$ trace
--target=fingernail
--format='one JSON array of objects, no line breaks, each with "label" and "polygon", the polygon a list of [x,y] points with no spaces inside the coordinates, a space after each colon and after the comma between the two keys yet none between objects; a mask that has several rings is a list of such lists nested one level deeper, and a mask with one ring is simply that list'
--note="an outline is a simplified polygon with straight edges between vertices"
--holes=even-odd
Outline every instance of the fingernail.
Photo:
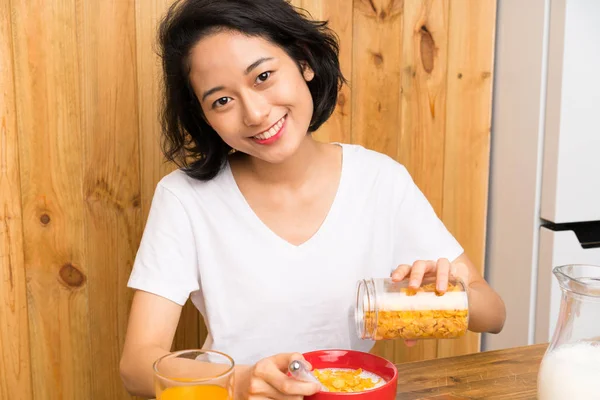
[{"label": "fingernail", "polygon": [[416,280],[410,280],[409,286],[416,287],[418,287],[418,281]]}]

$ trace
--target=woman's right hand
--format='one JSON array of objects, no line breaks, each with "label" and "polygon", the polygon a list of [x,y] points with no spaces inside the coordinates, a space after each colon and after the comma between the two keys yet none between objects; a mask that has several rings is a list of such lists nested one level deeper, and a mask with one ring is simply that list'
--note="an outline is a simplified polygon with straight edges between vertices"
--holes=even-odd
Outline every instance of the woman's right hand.
[{"label": "woman's right hand", "polygon": [[301,381],[287,375],[288,367],[291,362],[295,360],[301,360],[305,363],[307,363],[302,355],[298,353],[282,353],[261,360],[251,367],[248,373],[247,385],[245,398],[249,400],[263,400],[267,399],[278,400],[301,400],[304,396],[308,396],[316,393],[321,389],[319,384]]}]

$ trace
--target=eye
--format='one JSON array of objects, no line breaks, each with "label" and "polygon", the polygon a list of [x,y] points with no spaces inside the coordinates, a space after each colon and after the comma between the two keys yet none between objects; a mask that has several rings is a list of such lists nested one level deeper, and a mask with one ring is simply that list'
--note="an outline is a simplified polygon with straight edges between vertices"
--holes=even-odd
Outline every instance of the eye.
[{"label": "eye", "polygon": [[231,98],[227,97],[223,97],[218,99],[213,103],[213,107],[217,108],[222,107],[226,105],[230,102]]},{"label": "eye", "polygon": [[272,72],[270,71],[266,71],[257,76],[256,81],[256,83],[262,83],[266,81],[270,76]]}]

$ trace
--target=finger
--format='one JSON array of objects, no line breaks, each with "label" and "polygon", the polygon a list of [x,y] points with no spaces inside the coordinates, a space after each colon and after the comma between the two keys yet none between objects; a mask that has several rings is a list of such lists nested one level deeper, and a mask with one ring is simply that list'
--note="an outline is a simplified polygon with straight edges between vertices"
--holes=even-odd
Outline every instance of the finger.
[{"label": "finger", "polygon": [[301,399],[307,395],[311,395],[321,390],[320,385],[309,382],[304,382],[285,375],[280,378],[283,383],[279,385],[276,382],[269,378],[265,378],[257,376],[251,377],[249,389],[248,391],[251,399],[261,399],[265,398],[281,400],[294,399]]},{"label": "finger", "polygon": [[305,366],[308,370],[312,370],[313,368],[312,364],[303,358],[299,360],[305,365]]},{"label": "finger", "polygon": [[447,289],[451,266],[449,260],[445,258],[437,260],[436,273],[436,290],[442,293],[446,292]]},{"label": "finger", "polygon": [[465,285],[468,290],[471,278],[469,269],[467,265],[461,262],[456,263],[452,263],[450,267],[450,275],[451,277],[460,279]]},{"label": "finger", "polygon": [[417,289],[421,285],[423,278],[426,273],[434,273],[436,268],[436,263],[432,261],[425,261],[419,260],[414,263],[411,269],[409,287]]},{"label": "finger", "polygon": [[260,361],[256,364],[255,375],[277,390],[282,394],[291,395],[302,395],[306,396],[314,394],[320,390],[320,385],[310,382],[301,381],[288,376],[284,371],[287,371],[290,362],[297,360],[305,361],[303,356],[298,353],[283,353]]},{"label": "finger", "polygon": [[312,370],[313,368],[312,364],[305,359],[301,353],[283,353],[275,356],[275,362],[279,369],[283,372],[287,372],[289,366],[291,362],[296,361],[300,361],[308,370]]},{"label": "finger", "polygon": [[393,281],[397,282],[402,280],[410,273],[411,267],[410,265],[402,264],[401,264],[392,272],[391,277]]},{"label": "finger", "polygon": [[250,396],[246,399],[248,400],[303,400],[305,396],[287,395],[274,393],[273,395],[267,396],[260,395],[258,396]]},{"label": "finger", "polygon": [[248,392],[248,400],[271,399],[275,399],[279,394],[279,392],[261,378],[253,377],[250,381]]},{"label": "finger", "polygon": [[316,383],[303,381],[285,375],[284,378],[275,380],[268,382],[278,391],[280,395],[286,395],[301,396],[299,397],[313,395],[321,390],[321,385]]},{"label": "finger", "polygon": [[255,377],[251,382],[249,393],[248,400],[272,400],[302,400],[304,396],[300,395],[290,395],[282,393],[278,390],[263,380],[259,378]]},{"label": "finger", "polygon": [[414,347],[412,346],[416,345],[417,341],[415,340],[406,340],[404,341],[406,346],[409,347]]},{"label": "finger", "polygon": [[468,268],[465,263],[457,262],[455,263],[451,263],[450,272],[452,277],[458,277],[462,279],[463,276],[468,275]]},{"label": "finger", "polygon": [[[260,395],[250,395],[246,398],[243,399],[247,400],[280,400],[287,397],[279,397],[275,394],[272,395],[275,397]],[[294,398],[297,399],[302,399],[302,397],[295,396]]]}]

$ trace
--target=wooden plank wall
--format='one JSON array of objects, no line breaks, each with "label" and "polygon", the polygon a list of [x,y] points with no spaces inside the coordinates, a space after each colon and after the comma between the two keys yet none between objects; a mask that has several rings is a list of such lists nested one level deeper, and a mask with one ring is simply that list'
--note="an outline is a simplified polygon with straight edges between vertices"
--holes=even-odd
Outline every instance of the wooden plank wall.
[{"label": "wooden plank wall", "polygon": [[23,231],[20,176],[14,74],[14,56],[12,42],[12,30],[11,11],[8,3],[4,2],[0,4],[0,279],[0,398],[7,399],[18,393],[25,400],[32,399],[31,364],[24,253],[23,248]]},{"label": "wooden plank wall", "polygon": [[[0,4],[0,296],[0,398],[41,399],[128,399],[117,373],[132,293],[125,287],[157,181],[174,167],[164,163],[159,150],[158,95],[160,67],[155,52],[156,23],[172,0],[94,0],[78,1],[6,0]],[[390,155],[405,164],[436,210],[479,267],[483,268],[488,179],[491,100],[495,23],[495,0],[291,0],[317,19],[328,19],[341,40],[342,70],[351,83],[340,95],[336,112],[316,135],[319,140],[358,143]],[[409,349],[399,342],[379,343],[373,351],[397,362],[473,352],[479,350],[478,334],[460,340],[423,342]],[[177,333],[174,349],[200,346],[207,332],[193,307],[187,304]]]}]

